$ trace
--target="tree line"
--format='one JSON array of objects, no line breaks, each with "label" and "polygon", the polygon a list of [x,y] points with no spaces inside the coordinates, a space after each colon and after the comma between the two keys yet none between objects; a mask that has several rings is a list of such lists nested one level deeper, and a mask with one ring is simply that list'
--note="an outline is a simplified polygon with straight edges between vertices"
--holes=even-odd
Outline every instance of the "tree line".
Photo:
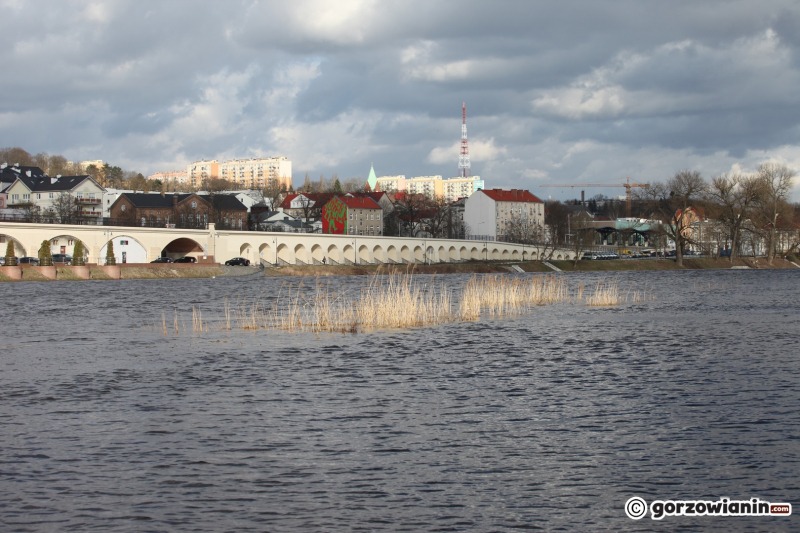
[{"label": "tree line", "polygon": [[[684,253],[692,246],[699,248],[707,245],[709,238],[693,230],[699,220],[712,221],[716,231],[728,247],[725,252],[732,260],[739,255],[746,241],[754,249],[757,242],[763,243],[767,260],[771,264],[778,253],[790,254],[797,252],[800,245],[800,203],[790,203],[790,193],[796,173],[784,164],[770,162],[760,165],[754,173],[733,172],[724,173],[707,180],[697,171],[681,170],[667,180],[651,183],[649,187],[637,189],[633,196],[632,217],[660,222],[659,230],[651,230],[651,240],[664,242],[668,239],[675,243],[675,261],[682,265]],[[591,245],[592,232],[586,232],[590,237],[581,236],[582,230],[588,228],[593,216],[603,214],[612,219],[621,217],[624,201],[602,201],[605,214],[587,205],[577,211],[573,206],[559,202],[549,202],[546,207],[546,223],[558,242],[586,247]],[[778,245],[779,235],[789,236],[790,240],[781,250]],[[709,254],[720,251],[704,250]]]},{"label": "tree line", "polygon": [[53,155],[43,152],[31,154],[20,147],[0,148],[0,162],[4,162],[10,165],[33,166],[41,169],[49,176],[54,177],[60,175],[89,175],[102,186],[108,188],[122,188],[145,191],[156,190],[161,190],[160,184],[149,182],[141,173],[133,171],[126,171],[118,166],[105,163],[101,166],[91,164],[84,168],[77,162],[68,161],[63,155]]}]

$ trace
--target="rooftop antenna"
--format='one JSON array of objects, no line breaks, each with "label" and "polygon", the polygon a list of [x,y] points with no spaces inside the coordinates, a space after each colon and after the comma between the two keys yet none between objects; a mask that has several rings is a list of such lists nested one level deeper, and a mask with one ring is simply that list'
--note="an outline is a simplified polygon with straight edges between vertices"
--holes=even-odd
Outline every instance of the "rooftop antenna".
[{"label": "rooftop antenna", "polygon": [[470,161],[467,135],[466,114],[466,106],[465,102],[462,102],[462,117],[461,140],[459,163],[459,175],[465,178],[470,175]]}]

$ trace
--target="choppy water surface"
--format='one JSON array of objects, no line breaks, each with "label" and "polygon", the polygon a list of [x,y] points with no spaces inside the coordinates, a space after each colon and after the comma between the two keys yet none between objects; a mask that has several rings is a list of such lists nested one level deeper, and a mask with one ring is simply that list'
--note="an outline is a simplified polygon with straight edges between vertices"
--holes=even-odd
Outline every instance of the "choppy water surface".
[{"label": "choppy water surface", "polygon": [[[791,530],[796,518],[667,518],[660,522],[629,520],[622,509],[629,496],[657,499],[759,498],[800,505],[799,271],[720,271],[614,274],[621,287],[647,291],[650,299],[605,310],[572,303],[540,308],[518,317],[403,331],[313,335],[269,331],[163,335],[160,326],[162,311],[190,322],[192,305],[202,309],[205,318],[222,312],[224,299],[268,298],[287,284],[287,279],[242,278],[155,281],[15,283],[0,284],[2,341],[0,388],[0,527],[4,531],[445,531],[679,529]],[[568,277],[571,285],[603,279],[599,273]],[[341,284],[365,283],[363,278],[341,278]]]}]

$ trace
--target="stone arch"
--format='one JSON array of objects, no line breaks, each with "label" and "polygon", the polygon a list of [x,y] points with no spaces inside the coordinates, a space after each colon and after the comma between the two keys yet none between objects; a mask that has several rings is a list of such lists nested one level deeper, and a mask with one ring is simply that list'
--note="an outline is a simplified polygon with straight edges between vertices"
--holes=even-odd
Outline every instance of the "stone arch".
[{"label": "stone arch", "polygon": [[250,243],[243,243],[239,249],[239,255],[251,261],[255,263],[256,259],[254,256],[253,248]]},{"label": "stone arch", "polygon": [[502,257],[501,253],[498,248],[494,247],[493,247],[489,255],[489,259],[494,260],[500,260]]},{"label": "stone arch", "polygon": [[472,247],[470,255],[470,259],[478,261],[484,259],[485,255],[483,249],[476,247]]},{"label": "stone arch", "polygon": [[276,261],[275,251],[272,249],[268,243],[262,243],[259,247],[259,259],[268,263],[274,264]]},{"label": "stone arch", "polygon": [[341,251],[339,249],[335,244],[331,244],[328,248],[327,253],[327,257],[332,261],[338,264],[344,263]]},{"label": "stone arch", "polygon": [[529,255],[529,260],[537,260],[538,258],[538,251],[536,250],[532,250]]},{"label": "stone arch", "polygon": [[372,254],[375,262],[386,263],[388,262],[386,252],[381,245],[376,245],[373,247]]},{"label": "stone arch", "polygon": [[512,256],[511,255],[510,251],[506,248],[502,250],[501,255],[501,259],[506,261],[511,259]]},{"label": "stone arch", "polygon": [[427,248],[425,255],[425,259],[428,263],[432,263],[439,262],[438,255],[435,250],[433,246],[429,245]]},{"label": "stone arch", "polygon": [[352,245],[348,243],[345,246],[342,251],[342,264],[354,264],[356,258],[355,255],[355,250]]},{"label": "stone arch", "polygon": [[[190,255],[194,257],[200,257],[204,255],[205,251],[202,245],[193,239],[186,237],[182,237],[169,241],[160,251],[156,247],[150,251],[153,258],[163,255],[176,259],[185,256]],[[106,245],[103,245],[100,252],[100,257],[101,261],[105,261]],[[116,241],[115,243],[115,254],[119,263],[119,260]]]},{"label": "stone arch", "polygon": [[396,263],[402,262],[401,256],[397,249],[394,245],[390,245],[387,250],[386,254],[389,261]]},{"label": "stone arch", "polygon": [[519,250],[515,249],[511,252],[511,259],[514,261],[518,261],[521,259],[521,255]]},{"label": "stone arch", "polygon": [[[50,242],[51,254],[66,254],[72,256],[74,255],[74,246],[80,239],[70,234],[61,234],[49,239]],[[84,261],[89,252],[88,247],[84,241]],[[0,254],[5,254],[5,247],[0,248]],[[0,241],[4,244],[8,241]]]},{"label": "stone arch", "polygon": [[563,255],[560,253],[556,255],[556,260],[563,260]]},{"label": "stone arch", "polygon": [[450,256],[447,250],[443,245],[438,248],[438,261],[441,262],[449,262],[450,260]]},{"label": "stone arch", "polygon": [[408,246],[403,245],[400,251],[401,258],[402,262],[407,263],[414,263],[414,257],[412,252]]},{"label": "stone arch", "polygon": [[358,253],[358,264],[368,264],[372,263],[372,256],[368,247],[364,244],[359,246]]},{"label": "stone arch", "polygon": [[425,251],[422,246],[418,245],[414,247],[414,253],[413,262],[421,263],[425,261],[426,259],[425,255],[426,257]]},{"label": "stone arch", "polygon": [[311,246],[311,256],[313,264],[320,264],[325,256],[323,248],[317,243]]},{"label": "stone arch", "polygon": [[311,257],[304,245],[301,243],[296,245],[294,249],[295,263],[311,264]]},{"label": "stone arch", "polygon": [[449,259],[452,262],[456,262],[460,260],[460,256],[459,252],[456,248],[455,246],[451,246],[448,251]]},{"label": "stone arch", "polygon": [[279,264],[288,264],[293,265],[295,262],[295,258],[293,250],[285,243],[280,243],[277,248],[277,255]]},{"label": "stone arch", "polygon": [[25,246],[19,240],[12,236],[8,234],[0,234],[0,244],[2,244],[2,249],[0,249],[0,254],[5,255],[7,246],[9,241],[12,241],[14,244],[14,253],[15,257],[22,257],[31,255],[27,250]]},{"label": "stone arch", "polygon": [[[138,239],[126,234],[114,235],[112,239],[114,249],[114,253],[117,264],[132,263],[145,263],[149,262],[148,252],[146,248]],[[200,245],[199,256],[205,255],[205,250]],[[105,248],[101,252],[101,257],[105,259]]]}]

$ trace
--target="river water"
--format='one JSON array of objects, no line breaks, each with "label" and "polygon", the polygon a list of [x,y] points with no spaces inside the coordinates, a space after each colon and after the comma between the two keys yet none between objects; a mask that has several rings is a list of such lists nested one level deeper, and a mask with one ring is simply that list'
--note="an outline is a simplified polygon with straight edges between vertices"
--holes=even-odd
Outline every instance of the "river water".
[{"label": "river water", "polygon": [[[162,332],[162,314],[189,324],[193,305],[209,318],[222,311],[224,299],[268,298],[300,280],[255,277],[196,280],[7,283],[0,285],[3,340],[0,401],[0,531],[416,531],[609,530],[798,530],[795,517],[672,517],[634,521],[624,514],[625,501],[636,495],[647,501],[732,498],[800,504],[800,271],[699,271],[611,274],[622,288],[643,291],[648,297],[607,309],[565,302],[513,317],[408,330],[349,334],[321,334],[254,331]],[[569,275],[568,284],[593,283],[609,274]],[[364,278],[340,278],[341,285],[366,283]],[[455,275],[446,281],[456,285],[467,279]]]}]

